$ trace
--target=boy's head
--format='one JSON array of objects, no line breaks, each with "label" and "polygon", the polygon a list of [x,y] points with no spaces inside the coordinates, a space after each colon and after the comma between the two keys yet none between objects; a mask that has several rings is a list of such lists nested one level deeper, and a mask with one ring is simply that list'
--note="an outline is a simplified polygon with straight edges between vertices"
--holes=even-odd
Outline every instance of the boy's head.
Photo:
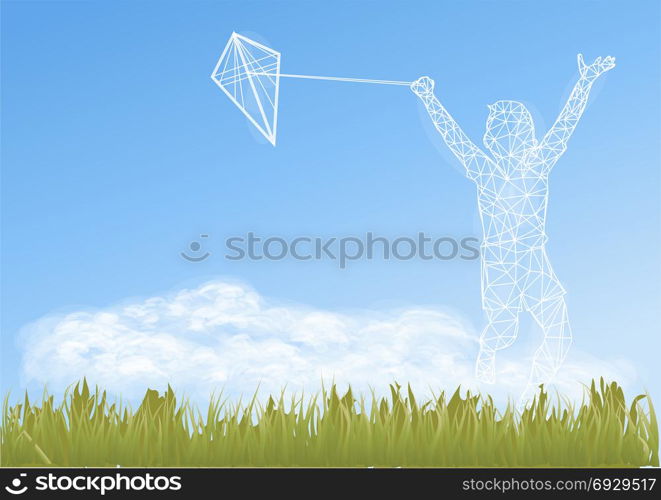
[{"label": "boy's head", "polygon": [[486,124],[486,130],[483,140],[484,144],[497,159],[519,161],[523,159],[528,151],[537,145],[532,117],[530,113],[524,105],[515,101],[502,100],[488,106],[489,114]]}]

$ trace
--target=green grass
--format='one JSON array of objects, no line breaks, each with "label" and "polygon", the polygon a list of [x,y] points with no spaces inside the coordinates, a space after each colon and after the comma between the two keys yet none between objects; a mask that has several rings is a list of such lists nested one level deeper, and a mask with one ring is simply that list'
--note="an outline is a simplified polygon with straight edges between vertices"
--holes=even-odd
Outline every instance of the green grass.
[{"label": "green grass", "polygon": [[622,390],[616,383],[606,384],[603,379],[586,390],[585,402],[578,407],[540,391],[532,407],[520,415],[510,406],[500,413],[490,397],[460,393],[459,389],[449,397],[445,394],[424,402],[418,402],[410,388],[404,389],[394,384],[389,398],[357,397],[350,391],[340,396],[334,386],[313,396],[288,399],[281,396],[262,405],[254,397],[247,405],[214,399],[204,415],[186,402],[178,404],[171,388],[163,395],[149,389],[137,410],[107,401],[106,393],[98,390],[91,392],[86,382],[76,384],[56,407],[54,397],[45,393],[39,406],[26,399],[13,407],[4,401],[1,434],[1,466],[335,466],[534,467],[551,466],[586,467],[659,465],[659,438],[656,417],[649,397],[641,394],[627,403]]}]

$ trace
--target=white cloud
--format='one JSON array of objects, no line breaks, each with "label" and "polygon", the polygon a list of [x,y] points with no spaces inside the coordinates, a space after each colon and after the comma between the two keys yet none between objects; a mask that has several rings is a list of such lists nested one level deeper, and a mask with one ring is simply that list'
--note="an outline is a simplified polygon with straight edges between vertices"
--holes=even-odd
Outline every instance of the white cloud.
[{"label": "white cloud", "polygon": [[[23,332],[23,376],[27,384],[47,384],[51,390],[58,391],[84,376],[113,393],[135,400],[142,395],[147,387],[162,389],[168,383],[199,402],[221,388],[229,395],[252,394],[259,383],[261,394],[278,392],[286,385],[289,390],[310,392],[318,389],[322,379],[366,391],[371,387],[382,393],[392,381],[409,382],[419,392],[453,390],[458,385],[479,389],[473,378],[473,364],[477,349],[477,334],[467,322],[443,309],[420,308],[380,311],[333,312],[267,300],[245,285],[217,281],[162,297],[155,297],[94,311],[79,311],[64,315],[46,317],[26,327]],[[585,382],[595,376],[604,375],[625,383],[635,378],[635,371],[626,361],[606,362],[574,351],[556,383],[563,392],[580,397],[581,387],[576,381]],[[504,361],[499,364],[499,383],[482,388],[499,397],[509,394],[515,398],[524,386],[530,360]]]}]

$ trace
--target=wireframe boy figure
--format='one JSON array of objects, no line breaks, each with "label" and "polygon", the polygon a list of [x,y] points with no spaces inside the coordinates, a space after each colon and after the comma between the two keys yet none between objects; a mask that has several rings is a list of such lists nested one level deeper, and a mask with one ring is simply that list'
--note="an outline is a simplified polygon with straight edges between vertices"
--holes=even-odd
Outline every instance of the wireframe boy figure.
[{"label": "wireframe boy figure", "polygon": [[502,100],[490,105],[483,142],[491,154],[491,158],[472,143],[433,93],[434,81],[425,76],[412,83],[411,89],[423,102],[436,128],[449,148],[465,167],[467,176],[477,184],[479,206],[483,231],[481,278],[482,303],[488,322],[481,335],[479,352],[476,364],[476,375],[479,380],[489,383],[495,382],[495,352],[510,346],[517,337],[520,311],[527,310],[543,330],[544,340],[535,353],[526,396],[540,384],[550,382],[563,362],[573,341],[564,296],[566,292],[554,273],[545,249],[547,238],[545,231],[549,172],[566,149],[568,141],[585,109],[592,85],[598,77],[615,67],[614,57],[597,58],[591,65],[586,65],[580,53],[578,61],[580,76],[567,102],[553,125],[540,142],[536,140],[532,116],[524,105],[516,101]]}]

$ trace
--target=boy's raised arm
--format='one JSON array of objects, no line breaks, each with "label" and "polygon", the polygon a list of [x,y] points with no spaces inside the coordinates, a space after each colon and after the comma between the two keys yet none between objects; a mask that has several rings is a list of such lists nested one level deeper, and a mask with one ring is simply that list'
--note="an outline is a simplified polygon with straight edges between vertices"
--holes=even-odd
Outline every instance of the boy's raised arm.
[{"label": "boy's raised arm", "polygon": [[476,181],[485,175],[489,175],[497,166],[488,156],[471,141],[435,96],[433,92],[435,82],[426,76],[420,78],[411,84],[411,90],[422,100],[431,119],[436,129],[455,156],[459,159],[466,169],[468,177]]},{"label": "boy's raised arm", "polygon": [[615,59],[610,56],[604,58],[599,57],[590,65],[585,65],[582,54],[578,54],[578,62],[580,77],[573,89],[568,100],[551,128],[540,142],[533,162],[540,165],[544,173],[548,173],[567,148],[567,143],[573,132],[586,107],[592,86],[598,77],[615,67]]}]

